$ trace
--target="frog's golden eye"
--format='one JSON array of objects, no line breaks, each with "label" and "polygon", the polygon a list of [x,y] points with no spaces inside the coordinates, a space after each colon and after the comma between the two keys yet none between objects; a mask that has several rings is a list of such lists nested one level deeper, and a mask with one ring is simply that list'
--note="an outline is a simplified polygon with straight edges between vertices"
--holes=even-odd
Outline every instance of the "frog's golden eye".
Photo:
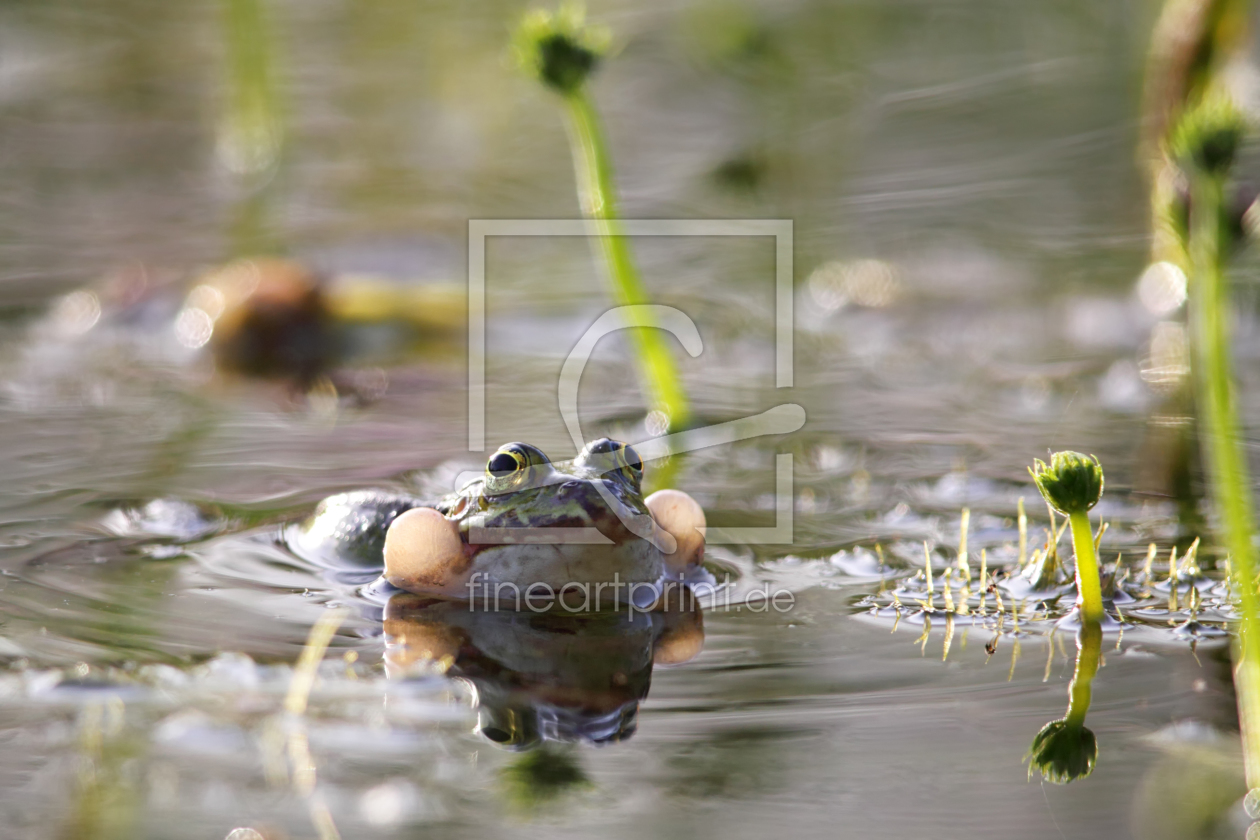
[{"label": "frog's golden eye", "polygon": [[535,447],[521,443],[511,443],[503,446],[487,461],[486,474],[487,489],[493,493],[501,493],[519,489],[528,482],[536,467],[540,467],[550,463],[546,455]]},{"label": "frog's golden eye", "polygon": [[487,464],[487,472],[498,478],[508,477],[525,466],[522,459],[515,453],[511,452],[501,451],[495,453],[489,460]]}]

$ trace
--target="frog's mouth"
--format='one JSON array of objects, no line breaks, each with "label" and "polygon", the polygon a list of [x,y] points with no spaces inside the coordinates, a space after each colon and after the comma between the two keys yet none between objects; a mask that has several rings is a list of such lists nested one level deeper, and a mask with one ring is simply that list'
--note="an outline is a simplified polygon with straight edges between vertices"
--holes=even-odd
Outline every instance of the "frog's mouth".
[{"label": "frog's mouth", "polygon": [[[540,586],[557,592],[568,587],[618,581],[653,586],[665,574],[665,557],[652,540],[656,525],[647,509],[626,498],[625,490],[612,481],[569,479],[529,493],[538,493],[535,499],[524,498],[499,513],[469,516],[460,525],[460,537],[471,560],[469,582],[481,591],[506,585],[519,587]],[[639,599],[654,600],[655,590],[650,598],[645,591]]]},{"label": "frog's mouth", "polygon": [[[460,524],[461,537],[474,553],[498,546],[531,544],[607,546],[622,546],[640,541],[654,539],[654,521],[647,510],[628,501],[623,487],[614,481],[569,479],[548,487],[541,505],[518,504],[508,510],[490,515],[481,514],[467,517]],[[537,494],[541,490],[525,491]]]}]

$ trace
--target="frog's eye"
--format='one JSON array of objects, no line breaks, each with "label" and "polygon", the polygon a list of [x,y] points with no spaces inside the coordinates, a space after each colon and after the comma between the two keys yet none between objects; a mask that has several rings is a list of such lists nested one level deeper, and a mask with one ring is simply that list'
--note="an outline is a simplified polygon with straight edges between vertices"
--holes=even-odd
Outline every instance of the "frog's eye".
[{"label": "frog's eye", "polygon": [[500,451],[491,457],[487,464],[487,472],[496,477],[501,478],[509,476],[524,466],[521,459],[515,453]]},{"label": "frog's eye", "polygon": [[607,438],[601,438],[588,444],[578,458],[579,463],[598,471],[602,476],[620,472],[637,485],[643,473],[642,459],[633,448],[623,443]]},{"label": "frog's eye", "polygon": [[529,479],[534,468],[548,464],[549,460],[543,452],[535,447],[522,443],[510,443],[502,447],[491,456],[486,465],[488,491],[501,493],[521,488]]},{"label": "frog's eye", "polygon": [[629,445],[625,445],[621,453],[624,462],[631,472],[637,476],[641,476],[643,472],[643,463],[641,458],[635,449]]},{"label": "frog's eye", "polygon": [[593,464],[608,463],[614,463],[616,454],[626,447],[624,443],[607,438],[601,438],[587,444],[577,459],[587,463]]}]

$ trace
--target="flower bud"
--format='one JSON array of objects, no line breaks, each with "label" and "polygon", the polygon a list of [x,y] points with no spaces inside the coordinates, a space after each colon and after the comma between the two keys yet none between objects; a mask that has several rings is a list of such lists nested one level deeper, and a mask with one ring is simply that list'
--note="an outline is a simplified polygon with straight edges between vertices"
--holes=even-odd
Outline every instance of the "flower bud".
[{"label": "flower bud", "polygon": [[523,18],[515,33],[513,49],[517,62],[521,68],[557,92],[568,96],[578,90],[598,64],[606,48],[608,38],[605,29],[586,26],[581,5],[564,5],[555,13],[539,10],[532,11]]},{"label": "flower bud", "polygon": [[1207,98],[1181,117],[1171,139],[1171,149],[1175,158],[1208,174],[1223,175],[1230,167],[1241,144],[1246,128],[1244,116],[1227,96],[1220,95]]},{"label": "flower bud", "polygon": [[1097,458],[1070,451],[1053,453],[1049,466],[1038,458],[1030,472],[1041,494],[1054,509],[1065,515],[1086,512],[1094,507],[1102,495],[1104,484],[1103,472]]}]

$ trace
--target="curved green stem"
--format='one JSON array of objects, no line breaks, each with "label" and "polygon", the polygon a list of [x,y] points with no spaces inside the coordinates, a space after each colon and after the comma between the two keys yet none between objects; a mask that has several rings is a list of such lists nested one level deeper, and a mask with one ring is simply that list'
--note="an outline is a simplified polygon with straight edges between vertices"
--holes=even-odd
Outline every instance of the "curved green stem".
[{"label": "curved green stem", "polygon": [[1230,355],[1230,297],[1223,270],[1224,188],[1223,177],[1197,171],[1192,178],[1192,204],[1189,248],[1192,270],[1190,312],[1194,349],[1195,374],[1200,415],[1200,432],[1211,477],[1212,486],[1231,559],[1242,617],[1240,631],[1235,638],[1235,676],[1248,788],[1260,787],[1260,604],[1257,599],[1254,550],[1251,540],[1254,528],[1246,454],[1242,447],[1241,426],[1234,394]]},{"label": "curved green stem", "polygon": [[[576,172],[584,215],[593,222],[616,302],[620,306],[649,304],[650,299],[642,283],[629,247],[629,241],[619,223],[611,158],[596,109],[584,87],[564,96]],[[689,414],[689,408],[673,355],[660,330],[642,327],[629,329],[631,340],[641,379],[652,409],[662,411],[668,419],[669,429],[685,428]]]},{"label": "curved green stem", "polygon": [[1093,535],[1087,512],[1079,511],[1069,515],[1075,552],[1076,578],[1081,615],[1084,623],[1100,623],[1105,617],[1101,591],[1099,570]]}]

